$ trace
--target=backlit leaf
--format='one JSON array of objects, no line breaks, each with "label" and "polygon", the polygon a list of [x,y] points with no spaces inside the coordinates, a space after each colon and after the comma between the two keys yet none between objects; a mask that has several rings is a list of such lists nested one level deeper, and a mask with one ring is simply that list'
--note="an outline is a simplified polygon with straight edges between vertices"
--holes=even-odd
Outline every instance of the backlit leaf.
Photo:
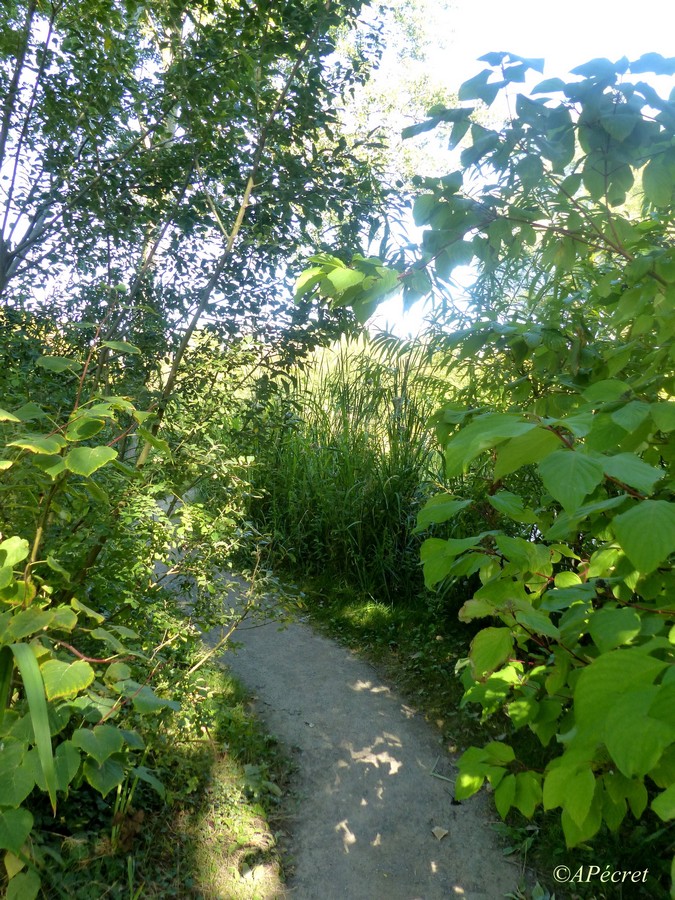
[{"label": "backlit leaf", "polygon": [[469,500],[459,500],[448,494],[438,494],[428,500],[418,514],[416,531],[424,530],[428,525],[446,522],[455,516],[463,509],[471,505],[473,501]]},{"label": "backlit leaf", "polygon": [[44,437],[39,435],[23,436],[11,442],[6,446],[16,447],[38,454],[58,454],[65,444],[64,440],[55,436]]},{"label": "backlit leaf", "polygon": [[474,638],[471,643],[469,654],[473,676],[478,680],[492,673],[508,660],[513,650],[513,637],[510,629],[490,627],[482,630]]},{"label": "backlit leaf", "polygon": [[561,438],[552,430],[538,427],[523,435],[513,438],[497,449],[494,477],[498,480],[526,465],[537,462],[562,446]]},{"label": "backlit leaf", "polygon": [[13,536],[0,542],[0,566],[12,568],[27,558],[29,550],[29,545],[27,540],[17,536]]},{"label": "backlit leaf", "polygon": [[66,456],[64,462],[67,469],[75,474],[87,477],[91,476],[93,473],[117,457],[117,451],[111,447],[104,446],[92,447],[78,447],[71,450]]},{"label": "backlit leaf", "polygon": [[651,807],[663,821],[668,821],[675,818],[675,784],[669,786],[666,790],[659,794],[652,802]]},{"label": "backlit leaf", "polygon": [[43,356],[36,359],[36,364],[47,370],[57,373],[61,373],[68,370],[74,370],[82,367],[82,363],[74,359],[57,356]]},{"label": "backlit leaf", "polygon": [[41,668],[42,675],[48,700],[52,700],[71,697],[85,689],[94,680],[95,672],[86,660],[77,660],[69,664],[60,660],[53,659],[44,663]]},{"label": "backlit leaf", "polygon": [[120,341],[102,340],[100,346],[113,350],[122,354],[127,354],[136,355],[141,353],[140,349],[134,345],[125,341]]}]

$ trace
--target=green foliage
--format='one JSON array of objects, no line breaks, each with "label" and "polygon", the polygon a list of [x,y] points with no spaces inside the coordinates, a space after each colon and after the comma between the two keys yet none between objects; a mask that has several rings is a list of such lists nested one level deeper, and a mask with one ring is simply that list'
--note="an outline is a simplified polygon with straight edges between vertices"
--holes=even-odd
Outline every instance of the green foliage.
[{"label": "green foliage", "polygon": [[[427,180],[414,209],[417,224],[425,226],[419,264],[448,280],[455,265],[473,260],[476,273],[472,327],[437,338],[466,386],[462,403],[455,400],[435,417],[453,491],[431,499],[419,515],[420,530],[466,521],[467,512],[483,519],[481,529],[454,531],[450,539],[430,535],[421,549],[426,581],[432,587],[477,572],[480,586],[458,613],[463,621],[490,621],[473,639],[464,673],[465,703],[479,703],[486,717],[503,710],[513,731],[528,728],[548,753],[544,771],[529,770],[505,743],[467,751],[460,761],[459,797],[470,796],[488,779],[502,817],[514,807],[529,818],[539,806],[558,810],[569,848],[591,840],[605,825],[611,832],[626,827],[626,816],[671,818],[675,724],[672,715],[675,521],[672,474],[675,376],[675,269],[672,265],[675,106],[638,77],[671,64],[653,53],[634,62],[595,60],[576,70],[577,81],[552,80],[515,99],[515,117],[499,130],[464,124],[471,111],[452,110],[445,120],[469,136],[460,155],[462,171],[449,179]],[[489,102],[534,62],[497,54],[487,69],[463,86],[458,97]],[[440,127],[443,119],[436,110],[425,127]]]},{"label": "green foliage", "polygon": [[235,436],[248,463],[241,473],[250,485],[247,513],[257,530],[267,538],[272,561],[302,575],[321,575],[347,583],[384,601],[417,596],[421,588],[418,561],[419,539],[411,535],[415,516],[439,465],[426,429],[427,417],[449,384],[442,371],[427,359],[424,348],[412,349],[386,337],[378,341],[347,342],[316,354],[304,371],[293,371],[294,384],[273,394],[267,403],[257,400]]},{"label": "green foliage", "polygon": [[[333,56],[336,29],[353,23],[361,3],[232,4],[228,2],[162,3],[143,0],[70,0],[54,5],[18,0],[0,10],[0,167],[4,184],[0,217],[0,473],[0,826],[10,896],[32,897],[51,874],[41,836],[53,829],[53,815],[80,805],[95,818],[108,812],[112,853],[121,847],[119,817],[125,817],[137,789],[165,793],[158,767],[168,724],[179,711],[198,635],[179,599],[188,594],[194,617],[201,625],[231,625],[237,614],[223,612],[220,586],[229,555],[242,541],[243,480],[220,440],[221,415],[236,416],[234,377],[250,378],[252,356],[242,333],[254,332],[267,352],[283,335],[285,358],[300,356],[353,316],[293,307],[286,270],[309,242],[320,244],[328,230],[354,251],[362,228],[373,222],[380,192],[369,170],[332,131],[338,98],[366,76],[368,66],[342,64]],[[207,477],[227,481],[220,505],[193,498]]]}]

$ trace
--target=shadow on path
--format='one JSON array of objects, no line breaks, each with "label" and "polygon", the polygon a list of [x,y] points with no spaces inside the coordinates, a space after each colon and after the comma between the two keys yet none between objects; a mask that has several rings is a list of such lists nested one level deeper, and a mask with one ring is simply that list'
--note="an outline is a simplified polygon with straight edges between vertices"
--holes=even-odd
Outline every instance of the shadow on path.
[{"label": "shadow on path", "polygon": [[[292,750],[298,769],[290,828],[289,895],[298,900],[497,900],[515,889],[519,871],[503,858],[489,825],[490,810],[480,797],[458,805],[452,803],[453,768],[437,734],[385,684],[368,664],[300,622],[281,629],[273,622],[260,625],[245,622],[233,636],[243,646],[223,659],[237,677],[255,694],[258,714],[272,734]],[[434,833],[448,832],[439,840]],[[216,638],[206,634],[206,644]]]}]

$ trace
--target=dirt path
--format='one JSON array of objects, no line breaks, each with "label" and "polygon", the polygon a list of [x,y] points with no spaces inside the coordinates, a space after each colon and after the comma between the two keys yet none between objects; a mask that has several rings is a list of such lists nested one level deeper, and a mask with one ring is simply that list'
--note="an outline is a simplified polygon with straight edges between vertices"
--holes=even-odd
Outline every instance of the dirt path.
[{"label": "dirt path", "polygon": [[[244,646],[224,656],[224,661],[256,697],[257,712],[271,733],[292,751],[298,768],[292,809],[289,896],[296,900],[446,900],[459,897],[469,900],[497,900],[516,887],[519,871],[502,857],[488,823],[492,815],[487,805],[477,798],[455,806],[451,801],[453,768],[437,734],[384,683],[370,665],[300,622],[281,630],[275,622],[262,625],[243,624],[234,636]],[[448,831],[439,841],[432,831],[436,827]]]}]

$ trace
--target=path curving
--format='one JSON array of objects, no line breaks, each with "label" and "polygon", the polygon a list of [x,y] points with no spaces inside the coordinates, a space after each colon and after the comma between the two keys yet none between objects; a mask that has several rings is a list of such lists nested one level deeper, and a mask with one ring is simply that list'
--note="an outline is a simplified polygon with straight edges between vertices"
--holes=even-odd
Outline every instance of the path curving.
[{"label": "path curving", "polygon": [[[242,647],[223,656],[223,661],[254,695],[257,713],[271,733],[293,753],[297,766],[291,823],[289,896],[295,900],[497,900],[516,888],[519,871],[501,855],[489,823],[492,813],[481,797],[453,805],[450,780],[454,773],[450,757],[445,754],[439,735],[386,684],[369,664],[299,621],[281,628],[276,621],[244,622],[233,637]],[[448,831],[439,841],[433,828]],[[205,643],[217,640],[207,633]]]}]

